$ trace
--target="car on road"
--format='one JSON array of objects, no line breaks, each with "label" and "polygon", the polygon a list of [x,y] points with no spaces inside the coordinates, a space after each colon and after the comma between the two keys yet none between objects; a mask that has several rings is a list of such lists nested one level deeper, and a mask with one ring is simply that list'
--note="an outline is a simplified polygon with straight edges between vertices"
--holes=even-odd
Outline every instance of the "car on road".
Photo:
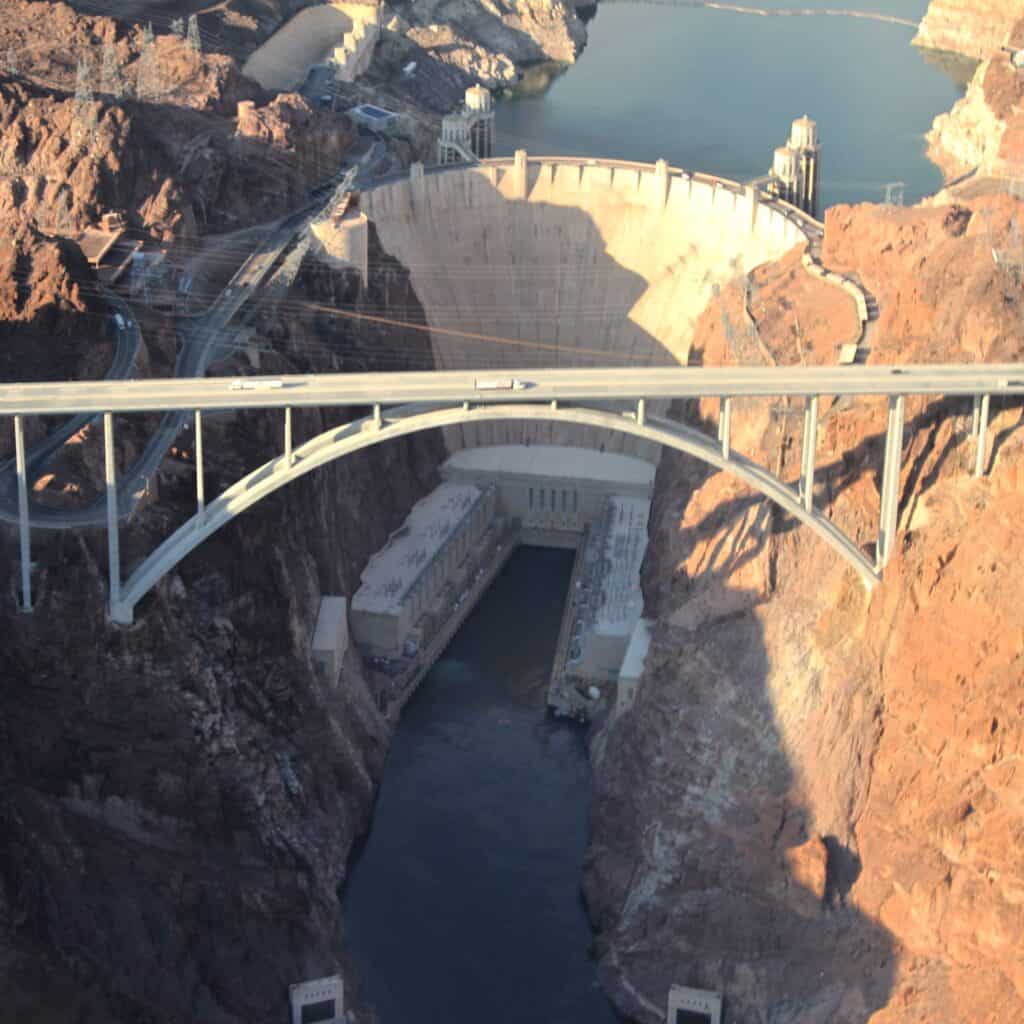
[{"label": "car on road", "polygon": [[127,326],[126,322],[123,316],[119,313],[113,313],[113,319],[115,324],[119,330],[125,330]]},{"label": "car on road", "polygon": [[229,390],[234,391],[258,391],[278,389],[283,387],[283,381],[276,379],[250,379],[241,378],[232,380],[229,386]]},{"label": "car on road", "polygon": [[531,386],[528,382],[513,378],[491,378],[487,379],[476,379],[474,385],[476,390],[481,391],[506,391],[511,390],[515,391],[524,390]]}]

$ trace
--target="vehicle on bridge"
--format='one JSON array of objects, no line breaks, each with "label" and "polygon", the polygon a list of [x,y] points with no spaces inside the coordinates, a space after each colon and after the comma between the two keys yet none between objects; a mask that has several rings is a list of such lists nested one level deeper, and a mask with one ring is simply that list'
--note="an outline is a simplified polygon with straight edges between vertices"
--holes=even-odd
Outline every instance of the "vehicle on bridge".
[{"label": "vehicle on bridge", "polygon": [[514,378],[491,378],[487,379],[475,379],[474,386],[477,391],[503,391],[512,390],[516,391],[525,390],[531,386],[530,383]]},{"label": "vehicle on bridge", "polygon": [[282,381],[278,379],[251,379],[239,378],[232,381],[229,385],[229,390],[234,391],[240,391],[247,390],[251,391],[260,390],[269,390],[281,388],[284,386]]}]

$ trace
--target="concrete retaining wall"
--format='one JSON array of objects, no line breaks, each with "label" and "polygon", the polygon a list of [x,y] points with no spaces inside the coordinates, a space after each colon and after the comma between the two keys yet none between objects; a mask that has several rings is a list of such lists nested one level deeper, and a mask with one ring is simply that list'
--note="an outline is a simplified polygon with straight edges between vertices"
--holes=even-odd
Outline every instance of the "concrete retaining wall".
[{"label": "concrete retaining wall", "polygon": [[243,73],[268,90],[279,92],[295,91],[301,87],[313,65],[332,59],[338,63],[337,78],[350,83],[369,66],[378,36],[376,5],[352,3],[341,1],[335,3],[325,3],[301,10],[250,56],[243,67]]}]

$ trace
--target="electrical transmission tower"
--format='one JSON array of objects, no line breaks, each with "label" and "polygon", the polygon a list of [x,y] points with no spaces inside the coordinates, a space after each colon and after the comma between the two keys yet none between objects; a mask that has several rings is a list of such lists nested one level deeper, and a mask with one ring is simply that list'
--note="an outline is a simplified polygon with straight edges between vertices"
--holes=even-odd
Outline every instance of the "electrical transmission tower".
[{"label": "electrical transmission tower", "polygon": [[102,54],[101,77],[101,91],[117,99],[121,98],[124,94],[124,85],[116,50],[114,44],[108,42],[104,47]]},{"label": "electrical transmission tower", "polygon": [[891,205],[902,206],[904,203],[904,195],[905,183],[901,181],[887,183],[884,187],[885,191],[884,202],[885,205]]},{"label": "electrical transmission tower", "polygon": [[72,132],[72,139],[75,145],[90,146],[94,140],[98,126],[95,99],[92,87],[92,66],[87,56],[79,61],[77,69]]},{"label": "electrical transmission tower", "polygon": [[137,67],[136,92],[137,99],[146,100],[155,98],[161,91],[160,75],[157,60],[155,41],[152,36],[152,31],[150,27],[144,35],[144,43]]},{"label": "electrical transmission tower", "polygon": [[201,53],[202,48],[200,32],[198,22],[198,18],[196,14],[191,14],[188,21],[187,39],[190,46],[195,53]]},{"label": "electrical transmission tower", "polygon": [[18,73],[17,56],[13,47],[9,47],[7,51],[4,63],[4,72],[7,77],[16,77]]},{"label": "electrical transmission tower", "polygon": [[173,35],[180,39],[185,38],[185,20],[179,17],[172,20],[170,28]]}]

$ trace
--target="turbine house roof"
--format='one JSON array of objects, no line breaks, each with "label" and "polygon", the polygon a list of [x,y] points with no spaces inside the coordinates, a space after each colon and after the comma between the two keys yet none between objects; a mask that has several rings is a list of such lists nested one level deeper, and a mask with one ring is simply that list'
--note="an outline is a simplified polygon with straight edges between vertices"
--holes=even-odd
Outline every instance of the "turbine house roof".
[{"label": "turbine house roof", "polygon": [[352,606],[354,610],[383,613],[396,611],[410,591],[449,539],[480,501],[484,493],[479,487],[469,484],[444,483],[414,506],[402,527],[393,533],[385,546],[371,558],[361,577],[361,584],[353,599]]}]

